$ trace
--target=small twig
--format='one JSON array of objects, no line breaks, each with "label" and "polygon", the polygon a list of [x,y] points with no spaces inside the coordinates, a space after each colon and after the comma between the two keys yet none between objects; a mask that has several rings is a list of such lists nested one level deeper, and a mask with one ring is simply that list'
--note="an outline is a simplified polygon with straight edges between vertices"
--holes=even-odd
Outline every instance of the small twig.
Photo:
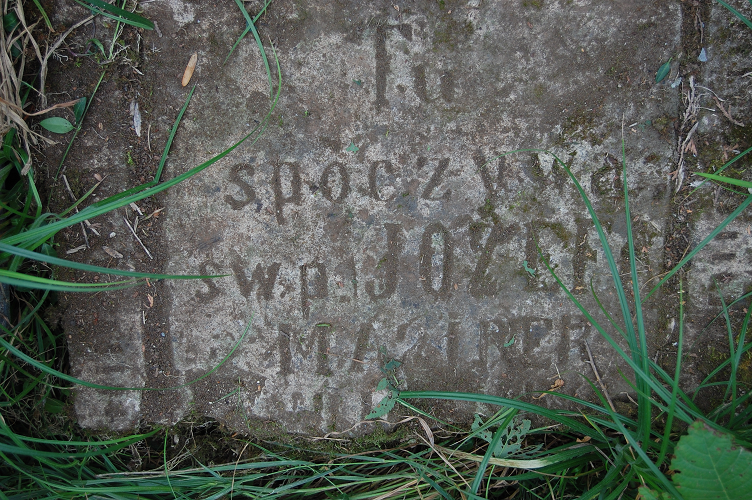
[{"label": "small twig", "polygon": [[605,385],[602,381],[599,374],[596,366],[587,340],[585,340],[585,344],[589,358],[588,364],[589,363],[595,375],[597,381],[604,393],[612,411],[616,412],[615,408],[608,392]]},{"label": "small twig", "polygon": [[230,499],[232,499],[234,488],[235,478],[238,465],[242,457],[242,455],[248,446],[249,446],[250,442],[249,442],[245,444],[245,445],[238,455],[238,458],[235,464],[235,468],[233,469],[233,473],[230,494]]},{"label": "small twig", "polygon": [[127,218],[123,217],[124,220],[127,226],[148,256],[149,258],[153,260],[153,257],[149,251],[145,246],[141,240],[137,235],[135,231],[127,219]]},{"label": "small twig", "polygon": [[[333,353],[327,348],[326,356],[345,357],[342,355]],[[351,360],[352,361],[363,364],[367,364],[367,362],[362,360],[359,360],[355,358],[350,358]]]},{"label": "small twig", "polygon": [[[75,197],[68,183],[67,179],[65,175],[62,175],[68,192],[75,204],[78,200]],[[86,225],[86,227],[96,235],[101,236],[88,219],[83,221]],[[98,181],[94,187],[96,188],[103,181]],[[79,212],[77,206],[73,208],[77,214]]]},{"label": "small twig", "polygon": [[47,64],[49,57],[51,57],[70,33],[79,27],[91,21],[96,16],[92,15],[77,23],[70,28],[64,33],[49,47],[46,50],[45,56],[41,59],[40,80],[39,91],[42,102],[42,107],[46,107],[46,96],[44,92],[45,83],[48,69]]},{"label": "small twig", "polygon": [[737,120],[733,119],[730,113],[731,107],[729,103],[729,110],[727,111],[722,105],[720,101],[717,96],[713,96],[718,106],[726,118],[727,118],[734,124],[738,126],[743,126],[745,125]]},{"label": "small twig", "polygon": [[682,143],[679,149],[680,150],[679,154],[680,154],[678,165],[676,172],[677,183],[676,192],[678,193],[681,188],[683,182],[684,176],[684,169],[685,163],[684,158],[684,154],[693,134],[699,125],[699,121],[694,124],[694,125],[690,130],[686,137]]},{"label": "small twig", "polygon": [[[690,142],[691,138],[699,123],[697,119],[697,115],[701,97],[697,95],[695,88],[694,76],[690,76],[689,81],[690,90],[686,97],[686,106],[677,144],[679,159],[677,165],[677,169],[671,174],[675,174],[676,184],[676,192],[678,193],[683,182],[684,176],[684,165],[685,167],[684,154],[687,146]],[[681,135],[693,121],[694,123],[686,137],[682,140]]]},{"label": "small twig", "polygon": [[[64,174],[62,177],[68,193],[74,203],[78,201],[77,200],[71,189],[67,180],[67,178]],[[86,232],[85,226],[84,226],[83,222],[79,222],[83,234],[86,246],[90,248],[90,246]],[[74,207],[76,213],[78,213],[77,207]]]}]

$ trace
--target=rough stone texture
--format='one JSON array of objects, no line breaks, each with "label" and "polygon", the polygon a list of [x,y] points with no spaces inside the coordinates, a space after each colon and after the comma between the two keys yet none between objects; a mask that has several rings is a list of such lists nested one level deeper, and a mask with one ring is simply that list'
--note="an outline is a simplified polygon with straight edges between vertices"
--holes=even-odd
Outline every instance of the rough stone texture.
[{"label": "rough stone texture", "polygon": [[[751,115],[749,105],[752,92],[749,75],[752,70],[750,51],[752,44],[752,31],[719,4],[711,2],[703,13],[706,20],[702,42],[687,56],[699,67],[696,76],[696,92],[700,107],[698,115],[699,125],[693,142],[697,148],[697,155],[689,158],[690,171],[716,171],[749,145]],[[687,345],[699,353],[699,369],[688,369],[687,377],[700,381],[709,367],[713,367],[728,356],[728,331],[723,317],[710,323],[722,310],[722,298],[728,304],[752,290],[752,216],[748,208],[693,259],[686,287],[688,302],[686,324]],[[685,245],[694,248],[738,206],[743,198],[711,183],[703,183],[700,177],[690,177],[690,185],[699,188],[690,199],[686,212],[692,238]],[[726,168],[723,174],[752,181],[750,160],[748,156]],[[745,301],[731,306],[730,319],[734,338],[738,336],[742,319],[749,303]],[[752,20],[752,8],[748,2],[733,2],[733,6]],[[707,62],[698,61],[700,46],[706,48]],[[742,368],[740,377],[750,379],[749,368]],[[688,95],[690,90],[685,81],[682,94]],[[732,115],[730,120],[723,112],[721,107]]]},{"label": "rough stone texture", "polygon": [[[338,3],[279,0],[258,23],[269,57],[273,41],[282,71],[281,99],[261,140],[244,145],[200,175],[170,190],[164,200],[162,258],[165,272],[231,275],[215,280],[156,283],[156,305],[147,308],[144,298],[124,299],[119,321],[123,343],[142,336],[143,349],[121,349],[114,361],[145,369],[130,386],[166,387],[193,381],[220,363],[250,323],[250,331],[230,360],[212,375],[179,391],[117,394],[79,391],[76,408],[82,425],[124,427],[143,419],[171,423],[192,411],[220,418],[240,429],[255,421],[276,421],[287,431],[311,433],[346,429],[361,421],[375,403],[373,392],[388,358],[403,362],[397,373],[402,388],[473,391],[509,396],[549,388],[559,372],[567,394],[593,397],[581,374],[591,376],[583,343],[589,341],[601,373],[617,400],[629,389],[616,370],[622,365],[557,285],[538,255],[537,244],[569,290],[591,307],[589,283],[615,314],[613,287],[598,237],[574,186],[550,154],[532,150],[497,159],[500,153],[522,148],[548,148],[572,169],[598,212],[622,273],[627,273],[620,146],[624,137],[639,271],[646,280],[665,271],[664,245],[669,226],[676,141],[670,122],[680,114],[680,89],[654,80],[659,65],[682,51],[682,5],[678,2],[586,0]],[[163,36],[144,32],[142,73],[155,103],[145,119],[164,135],[188,91],[179,82],[190,55],[197,51],[196,90],[173,145],[167,175],[174,176],[229,147],[263,119],[269,107],[269,87],[262,60],[250,35],[222,65],[244,22],[232,1],[213,6],[170,1],[144,4],[144,14],[158,21]],[[664,345],[668,315],[653,303],[645,309],[654,345]],[[461,419],[476,408],[436,405],[441,416]],[[101,416],[93,409],[105,403],[123,408]],[[85,355],[74,351],[72,364],[78,367]],[[698,280],[706,287],[712,268]],[[247,2],[252,15],[260,3]]]}]

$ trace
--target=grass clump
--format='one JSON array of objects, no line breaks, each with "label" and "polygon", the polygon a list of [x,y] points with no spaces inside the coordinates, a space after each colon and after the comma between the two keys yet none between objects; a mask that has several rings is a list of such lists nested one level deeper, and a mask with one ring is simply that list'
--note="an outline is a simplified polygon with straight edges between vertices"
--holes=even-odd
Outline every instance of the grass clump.
[{"label": "grass clump", "polygon": [[[213,277],[190,275],[164,275],[106,268],[69,261],[56,256],[55,237],[59,231],[159,193],[199,173],[229,154],[245,141],[255,142],[263,133],[279,97],[281,73],[277,65],[278,82],[272,81],[272,72],[255,27],[250,27],[262,53],[270,83],[271,109],[265,119],[239,141],[221,153],[170,180],[162,181],[161,176],[172,142],[195,89],[190,90],[171,131],[154,179],[82,208],[96,187],[59,214],[45,211],[28,146],[44,139],[27,125],[26,103],[35,89],[43,96],[47,60],[73,28],[53,43],[44,57],[39,57],[41,79],[26,78],[25,48],[36,44],[26,23],[22,2],[2,0],[3,28],[0,39],[2,82],[2,147],[0,157],[0,282],[5,306],[0,325],[0,498],[86,498],[98,491],[109,498],[136,498],[140,494],[99,476],[133,469],[133,457],[140,449],[153,450],[153,438],[167,436],[161,429],[122,437],[89,436],[79,430],[63,415],[72,383],[99,389],[122,390],[150,390],[142,388],[108,387],[79,380],[64,373],[66,361],[63,335],[48,326],[43,317],[43,307],[54,301],[56,292],[95,292],[136,286],[148,279],[196,279]],[[154,25],[138,15],[98,0],[86,0],[94,15],[105,15],[117,20],[116,35],[122,23],[149,29]],[[62,118],[44,120],[39,124],[53,133],[78,132],[92,98],[65,103],[74,109],[75,125]],[[124,279],[81,283],[56,279],[55,266],[81,271],[120,276]],[[151,485],[148,493],[158,494],[171,491],[169,477],[164,487]],[[65,153],[70,151],[75,134]]]}]

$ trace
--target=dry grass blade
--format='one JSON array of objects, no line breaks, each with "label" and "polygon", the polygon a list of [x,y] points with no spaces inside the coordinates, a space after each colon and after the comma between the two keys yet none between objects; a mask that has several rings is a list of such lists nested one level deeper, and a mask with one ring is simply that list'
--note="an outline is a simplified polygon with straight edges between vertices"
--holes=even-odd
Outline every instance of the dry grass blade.
[{"label": "dry grass blade", "polygon": [[14,2],[13,8],[9,8],[9,0],[2,0],[2,13],[14,13],[18,23],[6,32],[6,25],[0,32],[0,99],[0,136],[4,137],[11,128],[16,128],[19,133],[22,145],[28,155],[22,173],[26,175],[31,165],[31,157],[29,143],[36,144],[38,139],[43,137],[32,132],[23,118],[23,102],[21,96],[26,60],[27,45],[32,44],[38,53],[38,48],[26,24],[21,2]]},{"label": "dry grass blade", "polygon": [[588,363],[591,367],[595,375],[597,381],[603,391],[609,405],[612,411],[616,412],[614,405],[604,383],[603,382],[600,376],[593,358],[592,353],[587,340],[585,340],[585,344],[589,359]]},{"label": "dry grass blade", "polygon": [[40,79],[39,88],[40,96],[42,103],[42,107],[46,107],[46,96],[44,92],[48,67],[48,61],[64,41],[68,35],[81,26],[90,22],[95,16],[92,15],[75,24],[60,36],[52,45],[47,47],[45,53],[44,57],[41,58]]},{"label": "dry grass blade", "polygon": [[385,500],[394,497],[398,495],[405,490],[409,489],[418,484],[419,480],[414,480],[404,484],[393,490],[379,496],[372,500]]},{"label": "dry grass blade", "polygon": [[153,260],[153,256],[152,255],[142,241],[138,236],[134,228],[129,222],[127,218],[123,217],[123,219],[131,232],[143,249],[149,258]]}]

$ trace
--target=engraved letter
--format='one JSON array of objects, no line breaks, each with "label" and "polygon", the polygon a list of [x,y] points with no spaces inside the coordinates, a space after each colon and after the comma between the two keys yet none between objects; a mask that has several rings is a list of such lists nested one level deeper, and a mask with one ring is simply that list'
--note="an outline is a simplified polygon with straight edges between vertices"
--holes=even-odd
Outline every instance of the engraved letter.
[{"label": "engraved letter", "polygon": [[383,165],[384,171],[388,174],[394,174],[391,162],[381,160],[372,162],[369,171],[368,181],[369,183],[369,193],[374,200],[379,201],[388,201],[395,198],[396,194],[394,194],[391,198],[385,199],[381,198],[377,184],[377,178],[378,168]]},{"label": "engraved letter", "polygon": [[259,302],[263,299],[269,301],[273,296],[273,292],[275,283],[278,273],[281,264],[275,262],[268,266],[265,272],[260,262],[254,270],[252,276],[252,282],[257,285],[256,297]]},{"label": "engraved letter", "polygon": [[387,235],[387,253],[380,259],[377,268],[384,269],[384,290],[380,293],[375,293],[375,285],[373,281],[366,283],[365,288],[366,292],[373,302],[377,299],[388,298],[395,292],[398,282],[399,276],[398,272],[399,262],[399,258],[403,250],[404,244],[404,240],[400,224],[384,224]]},{"label": "engraved letter", "polygon": [[390,57],[387,52],[386,47],[386,37],[389,29],[395,29],[403,35],[407,40],[412,41],[412,26],[408,24],[392,25],[379,24],[376,28],[375,38],[374,36],[376,67],[376,110],[380,111],[388,106],[388,102],[386,98],[386,90],[387,76],[390,70]]},{"label": "engraved letter", "polygon": [[301,203],[301,187],[300,168],[298,163],[285,163],[289,168],[291,175],[290,186],[291,184],[291,192],[290,196],[283,195],[281,164],[274,167],[272,182],[275,200],[275,211],[278,224],[283,225],[285,221],[283,210],[285,204],[290,203],[298,205]]},{"label": "engraved letter", "polygon": [[[423,233],[420,249],[420,273],[422,280],[424,290],[435,297],[446,297],[449,293],[451,286],[451,273],[453,257],[453,245],[450,232],[440,223],[436,222],[427,226]],[[441,265],[441,273],[437,280],[440,283],[438,289],[434,287],[434,278],[433,274],[434,262]],[[437,247],[441,247],[442,251],[439,257],[433,250]]]},{"label": "engraved letter", "polygon": [[470,232],[471,248],[475,251],[480,253],[479,259],[469,283],[468,288],[469,294],[475,298],[481,298],[485,296],[495,296],[499,288],[499,283],[488,275],[487,271],[491,262],[495,248],[502,242],[509,239],[515,231],[519,230],[519,226],[516,223],[505,227],[500,224],[494,224],[484,246],[481,242],[482,231],[486,228],[484,224],[472,223],[470,227]]},{"label": "engraved letter", "polygon": [[[439,198],[432,198],[431,195],[436,188],[440,185],[442,176],[449,164],[449,158],[444,158],[439,161],[432,175],[421,196],[424,199],[441,199]],[[424,157],[419,157],[417,166],[420,171],[427,163],[427,159]],[[451,195],[451,191],[449,190],[442,195],[442,199],[448,199]]]},{"label": "engraved letter", "polygon": [[497,163],[497,171],[494,179],[493,173],[490,166],[494,163],[493,159],[487,162],[484,155],[479,151],[473,155],[473,160],[480,174],[482,182],[487,191],[489,197],[493,197],[495,195],[501,190],[504,170],[506,165],[506,157],[503,156],[494,161]]},{"label": "engraved letter", "polygon": [[[310,303],[309,299],[320,298],[326,298],[328,295],[328,286],[326,269],[324,263],[317,263],[315,264],[305,264],[300,267],[301,291],[301,298],[302,312],[305,319],[308,319],[310,315]],[[312,279],[309,285],[309,269],[316,269],[317,275]]]},{"label": "engraved letter", "polygon": [[292,373],[294,367],[301,368],[305,361],[315,357],[315,374],[328,375],[328,363],[327,354],[329,346],[327,335],[319,327],[309,334],[295,332],[290,324],[279,324],[278,344],[280,355],[280,372],[285,375]]},{"label": "engraved letter", "polygon": [[224,197],[224,199],[230,206],[234,210],[239,210],[247,205],[256,199],[256,195],[252,186],[241,177],[240,173],[243,171],[247,172],[248,177],[253,177],[254,173],[254,167],[247,163],[242,163],[234,165],[230,170],[229,177],[230,181],[238,186],[246,199],[244,200],[239,200],[234,198],[229,194]]},{"label": "engraved letter", "polygon": [[363,323],[361,326],[357,336],[355,349],[350,363],[349,372],[359,371],[363,371],[363,363],[365,354],[366,354],[371,335],[373,332],[373,326],[369,323]]},{"label": "engraved letter", "polygon": [[[350,191],[350,177],[345,165],[339,162],[333,162],[327,166],[322,175],[320,182],[322,194],[328,200],[334,203],[341,203],[346,199]],[[329,183],[330,177],[335,169],[338,171],[340,188],[339,195],[335,198],[333,195],[333,190]]]},{"label": "engraved letter", "polygon": [[[202,301],[207,302],[215,299],[220,294],[220,290],[213,279],[202,279],[202,282],[207,286],[208,290],[207,292],[196,291],[195,296]],[[213,269],[216,274],[220,274],[219,271],[222,266],[212,261],[206,261],[201,263],[199,268],[202,275],[208,275],[212,274],[208,269],[209,265]]]}]

